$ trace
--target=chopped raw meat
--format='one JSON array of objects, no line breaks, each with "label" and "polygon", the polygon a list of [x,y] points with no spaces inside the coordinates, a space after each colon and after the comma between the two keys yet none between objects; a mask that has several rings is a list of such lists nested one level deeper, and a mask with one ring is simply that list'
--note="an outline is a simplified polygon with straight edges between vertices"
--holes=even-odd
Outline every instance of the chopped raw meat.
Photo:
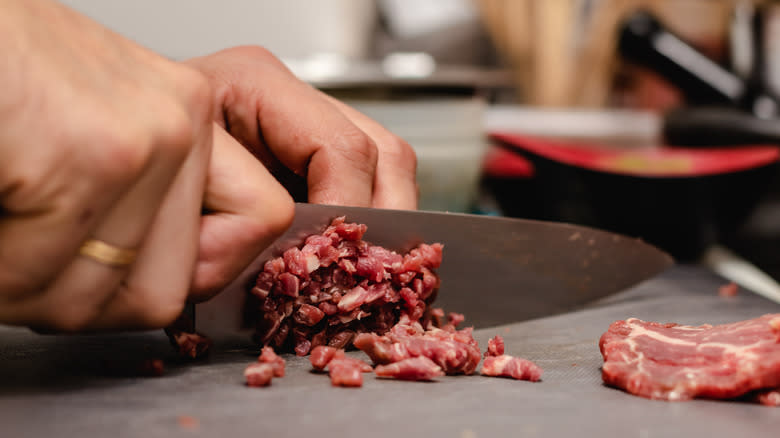
[{"label": "chopped raw meat", "polygon": [[314,369],[318,371],[321,371],[325,369],[330,361],[332,360],[335,354],[338,350],[332,347],[324,346],[320,345],[311,350],[310,361]]},{"label": "chopped raw meat", "polygon": [[181,356],[191,358],[193,359],[201,357],[207,353],[211,345],[211,341],[205,336],[201,334],[193,332],[188,332],[169,329],[166,329],[173,345],[177,347],[178,351]]},{"label": "chopped raw meat", "polygon": [[436,327],[440,327],[444,325],[444,321],[445,313],[442,308],[430,308],[430,317],[431,319],[429,324]]},{"label": "chopped raw meat", "polygon": [[481,371],[483,375],[494,377],[508,377],[519,380],[526,380],[535,382],[540,380],[542,373],[542,369],[532,362],[528,360],[507,355],[499,355],[497,356],[490,356],[486,357],[483,363]]},{"label": "chopped raw meat", "polygon": [[373,372],[373,367],[369,364],[359,359],[347,356],[343,350],[337,350],[334,354],[333,358],[329,362],[327,366],[330,370],[330,367],[337,367],[345,365],[353,366],[357,368],[362,372]]},{"label": "chopped raw meat", "polygon": [[499,335],[497,335],[488,341],[488,348],[485,353],[485,357],[496,356],[500,356],[504,354],[505,347],[503,338]]},{"label": "chopped raw meat", "polygon": [[333,348],[326,346],[318,346],[312,350],[310,357],[310,361],[314,370],[321,371],[327,367],[329,371],[334,368],[338,368],[346,366],[354,367],[358,369],[362,372],[370,372],[374,370],[369,364],[359,359],[347,356],[343,350]]},{"label": "chopped raw meat", "polygon": [[444,330],[452,332],[456,331],[458,325],[462,323],[465,318],[463,314],[452,312],[448,313],[446,324],[444,320],[445,316],[444,310],[440,308],[430,308],[428,317],[429,321],[427,326],[428,328],[433,327],[440,328]]},{"label": "chopped raw meat", "polygon": [[204,356],[209,350],[211,346],[211,340],[204,335],[194,331],[194,323],[188,314],[182,313],[171,325],[165,328],[165,332],[168,337],[170,342],[177,350],[180,356],[194,359]]},{"label": "chopped raw meat", "polygon": [[444,374],[441,368],[431,360],[424,356],[420,356],[404,359],[390,364],[377,366],[375,370],[376,375],[382,377],[391,377],[402,380],[427,381]]},{"label": "chopped raw meat", "polygon": [[362,372],[360,366],[348,361],[343,361],[333,360],[327,365],[332,386],[357,387],[361,387],[363,382]]},{"label": "chopped raw meat", "polygon": [[[769,324],[772,330],[779,336],[780,336],[780,316],[770,319]],[[778,338],[779,343],[780,342],[780,338]]]},{"label": "chopped raw meat", "polygon": [[145,376],[158,377],[164,375],[164,364],[163,360],[159,359],[147,359],[142,362],[139,370],[139,374]]},{"label": "chopped raw meat", "polygon": [[246,380],[246,384],[251,387],[261,387],[269,385],[274,375],[274,366],[268,363],[261,363],[257,362],[249,365],[245,368],[244,375]]},{"label": "chopped raw meat", "polygon": [[[307,237],[301,246],[289,248],[279,257],[267,261],[247,292],[246,308],[247,324],[255,329],[254,340],[263,345],[271,345],[279,351],[294,351],[299,355],[308,355],[314,346],[325,345],[339,349],[350,347],[356,333],[370,333],[384,334],[399,321],[416,322],[424,319],[439,286],[439,279],[434,270],[439,267],[442,257],[442,244],[422,244],[405,254],[400,254],[361,240],[367,229],[366,225],[346,222],[344,217],[335,218],[322,233]],[[462,320],[462,315],[450,314],[449,318],[452,329]]]},{"label": "chopped raw meat", "polygon": [[298,309],[295,315],[295,321],[300,324],[308,326],[313,326],[320,322],[325,315],[325,313],[317,307],[313,306],[309,304],[302,304]]},{"label": "chopped raw meat", "polygon": [[473,374],[481,358],[481,354],[477,342],[472,335],[472,328],[451,332],[436,328],[425,331],[419,323],[395,325],[386,335],[381,336],[371,333],[358,334],[354,342],[354,346],[368,354],[374,363],[383,365],[397,362],[410,358],[422,356],[432,360],[436,364],[447,374]]},{"label": "chopped raw meat", "polygon": [[780,389],[774,389],[772,390],[767,390],[758,392],[754,397],[757,402],[763,405],[770,406],[780,406]]},{"label": "chopped raw meat", "polygon": [[731,399],[748,395],[754,391],[767,391],[763,399],[770,405],[777,396],[770,394],[780,388],[780,340],[777,327],[780,320],[780,313],[729,324],[693,326],[645,322],[635,318],[614,322],[602,336],[599,344],[605,362],[602,368],[602,376],[605,383],[643,397],[675,401],[696,398]]},{"label": "chopped raw meat", "polygon": [[732,282],[722,286],[718,289],[719,296],[724,297],[732,297],[737,295],[739,290],[738,285]]},{"label": "chopped raw meat", "polygon": [[463,314],[454,312],[450,312],[448,315],[448,320],[449,324],[456,328],[460,324],[465,320],[465,316]]},{"label": "chopped raw meat", "polygon": [[180,428],[187,429],[199,429],[199,422],[197,418],[187,415],[182,415],[178,417],[178,423]]},{"label": "chopped raw meat", "polygon": [[274,377],[284,377],[285,373],[285,360],[276,354],[271,347],[266,346],[261,349],[261,354],[257,360],[261,363],[266,363],[272,365],[273,373]]}]

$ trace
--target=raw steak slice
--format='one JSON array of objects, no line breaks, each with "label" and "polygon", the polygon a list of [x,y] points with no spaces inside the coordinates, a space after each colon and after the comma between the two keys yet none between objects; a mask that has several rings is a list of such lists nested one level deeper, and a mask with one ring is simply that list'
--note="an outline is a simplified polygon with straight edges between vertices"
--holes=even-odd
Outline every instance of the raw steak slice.
[{"label": "raw steak slice", "polygon": [[[356,334],[369,332],[383,334],[400,321],[427,323],[431,317],[430,304],[434,299],[439,286],[439,278],[434,271],[442,261],[442,244],[422,244],[405,254],[400,254],[361,240],[367,229],[366,225],[346,222],[344,217],[335,218],[321,234],[309,236],[301,246],[287,249],[281,256],[267,261],[248,291],[245,312],[247,324],[255,329],[254,340],[263,345],[271,345],[279,351],[292,351],[301,356],[309,354],[314,347],[324,345],[343,350],[351,346]],[[453,328],[463,318],[459,314],[450,314],[449,321]]]},{"label": "raw steak slice", "polygon": [[770,405],[776,396],[770,393],[780,387],[780,314],[770,314],[753,319],[729,324],[693,326],[647,322],[634,318],[614,322],[602,336],[599,345],[605,362],[602,369],[604,383],[643,397],[674,401],[696,398],[731,399],[747,395],[754,391],[766,392],[758,397]]},{"label": "raw steak slice", "polygon": [[392,377],[400,380],[427,381],[444,374],[441,368],[431,360],[424,356],[409,358],[386,365],[380,365],[376,367],[375,372],[377,376],[384,377]]},{"label": "raw steak slice", "polygon": [[497,377],[509,377],[518,380],[526,380],[535,382],[540,380],[542,373],[542,369],[531,361],[524,359],[502,354],[503,355],[491,356],[486,357],[482,366],[481,373],[486,376]]}]

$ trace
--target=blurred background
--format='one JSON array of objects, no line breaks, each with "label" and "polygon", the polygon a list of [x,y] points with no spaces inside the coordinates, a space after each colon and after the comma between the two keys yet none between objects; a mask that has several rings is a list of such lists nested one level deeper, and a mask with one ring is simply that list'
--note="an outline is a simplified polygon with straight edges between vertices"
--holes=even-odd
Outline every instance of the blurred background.
[{"label": "blurred background", "polygon": [[173,59],[184,59],[240,44],[264,45],[282,59],[299,78],[352,104],[407,140],[419,154],[420,209],[510,216],[581,223],[640,237],[664,248],[681,260],[707,263],[720,270],[723,258],[746,261],[769,274],[768,282],[780,278],[780,187],[778,176],[780,65],[780,2],[755,0],[328,0],[136,1],[66,0],[68,4],[121,33]]}]

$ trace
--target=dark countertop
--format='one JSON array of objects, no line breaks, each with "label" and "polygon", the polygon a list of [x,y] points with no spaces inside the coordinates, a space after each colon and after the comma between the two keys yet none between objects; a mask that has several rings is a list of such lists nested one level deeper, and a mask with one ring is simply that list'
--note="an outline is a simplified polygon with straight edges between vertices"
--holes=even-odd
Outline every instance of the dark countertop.
[{"label": "dark countertop", "polygon": [[[505,337],[507,353],[532,359],[545,370],[542,382],[532,383],[476,376],[446,377],[430,384],[380,380],[366,374],[363,389],[331,388],[327,376],[311,374],[307,358],[288,357],[287,376],[262,389],[244,387],[242,373],[244,366],[256,358],[256,351],[233,340],[219,340],[217,349],[208,359],[193,364],[175,360],[162,333],[91,336],[39,336],[26,330],[0,327],[0,421],[4,436],[96,436],[105,437],[206,436],[298,436],[385,437],[413,436],[480,437],[509,436],[629,436],[633,437],[684,436],[730,437],[739,436],[774,436],[780,428],[780,409],[738,402],[698,401],[672,403],[642,399],[602,385],[599,368],[602,362],[596,343],[611,322],[631,316],[652,320],[691,324],[731,322],[780,311],[780,306],[743,290],[734,298],[718,297],[717,288],[725,282],[697,267],[678,266],[632,289],[603,300],[580,311],[476,331],[476,337],[484,348],[487,338],[497,333]],[[131,377],[116,370],[117,365],[136,363],[142,357],[163,357],[168,360],[163,377]]]}]

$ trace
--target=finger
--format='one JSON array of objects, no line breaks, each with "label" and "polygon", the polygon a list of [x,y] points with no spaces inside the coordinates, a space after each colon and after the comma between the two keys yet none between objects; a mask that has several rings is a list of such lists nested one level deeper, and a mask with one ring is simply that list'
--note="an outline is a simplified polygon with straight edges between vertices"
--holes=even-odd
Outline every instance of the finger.
[{"label": "finger", "polygon": [[377,122],[349,106],[323,93],[324,96],[356,125],[373,139],[377,146],[378,156],[372,206],[381,208],[404,209],[416,209],[418,200],[418,188],[416,182],[417,157],[411,146],[405,141],[390,132]]},{"label": "finger", "polygon": [[222,91],[217,97],[222,103],[230,133],[236,137],[274,171],[273,161],[277,160],[284,166],[307,180],[309,202],[365,206],[372,204],[374,178],[377,162],[377,151],[374,141],[310,86],[300,81],[285,69],[270,62],[271,56],[258,48],[241,48],[247,56],[238,57],[236,52],[217,54],[229,60],[223,64],[230,67],[215,70],[206,66],[200,66]]},{"label": "finger", "polygon": [[196,133],[196,142],[157,212],[143,245],[138,252],[138,258],[124,282],[119,286],[118,291],[104,307],[100,315],[88,324],[90,329],[100,330],[120,328],[131,329],[160,328],[168,325],[181,313],[190,287],[198,250],[198,239],[202,201],[212,147],[211,123],[203,123],[200,132]]},{"label": "finger", "polygon": [[283,80],[258,102],[258,118],[264,139],[275,156],[286,166],[298,174],[307,178],[309,202],[361,206],[370,206],[373,198],[373,189],[378,153],[374,142],[330,103],[320,98],[314,90],[296,81]]},{"label": "finger", "polygon": [[[111,267],[85,256],[76,256],[41,293],[14,306],[0,306],[0,320],[37,325],[48,326],[67,331],[77,331],[86,328],[93,319],[97,317],[119,288],[121,282],[128,274],[130,267]],[[154,149],[145,172],[117,202],[100,218],[101,222],[88,232],[89,238],[99,240],[116,247],[133,250],[138,249],[143,243],[146,235],[183,162],[190,147],[190,135],[159,139],[168,146]]]},{"label": "finger", "polygon": [[214,138],[214,150],[208,176],[204,205],[210,213],[203,216],[201,224],[199,253],[192,290],[192,298],[201,300],[209,297],[226,286],[234,279],[269,245],[289,226],[293,218],[294,206],[291,198],[287,192],[252,155],[220,127],[215,127]]},{"label": "finger", "polygon": [[[94,141],[102,141],[106,146],[102,149],[86,147],[76,148],[53,148],[47,152],[55,155],[46,159],[29,154],[20,157],[22,161],[13,162],[15,168],[7,168],[0,163],[0,175],[20,181],[16,189],[9,190],[1,200],[7,213],[0,217],[0,290],[20,297],[42,291],[76,255],[79,247],[116,204],[144,174],[153,179],[169,165],[176,169],[185,155],[154,156],[149,153],[150,144],[138,144],[123,135],[128,131],[127,127],[116,129],[97,120]],[[135,242],[131,239],[115,243],[127,245]],[[155,163],[163,166],[157,169],[149,168]]]}]

